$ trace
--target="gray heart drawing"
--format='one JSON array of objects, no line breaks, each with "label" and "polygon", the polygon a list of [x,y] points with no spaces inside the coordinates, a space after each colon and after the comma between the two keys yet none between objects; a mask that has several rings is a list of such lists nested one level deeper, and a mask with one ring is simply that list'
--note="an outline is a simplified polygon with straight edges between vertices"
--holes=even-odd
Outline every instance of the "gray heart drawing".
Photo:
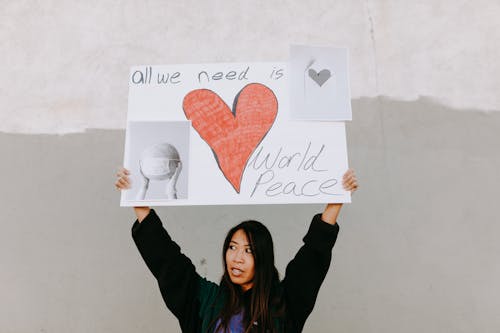
[{"label": "gray heart drawing", "polygon": [[331,77],[331,73],[328,69],[324,69],[322,70],[318,73],[313,69],[309,69],[308,73],[312,80],[314,80],[320,87]]}]

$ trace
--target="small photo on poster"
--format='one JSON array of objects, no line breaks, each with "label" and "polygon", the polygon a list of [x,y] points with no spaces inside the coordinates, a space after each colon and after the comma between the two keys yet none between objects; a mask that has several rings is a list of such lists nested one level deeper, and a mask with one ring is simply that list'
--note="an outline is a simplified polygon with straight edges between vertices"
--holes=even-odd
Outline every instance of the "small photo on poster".
[{"label": "small photo on poster", "polygon": [[352,120],[352,116],[348,75],[348,48],[297,46],[291,46],[290,56],[291,90],[291,120],[345,121]]},{"label": "small photo on poster", "polygon": [[186,121],[130,121],[128,125],[125,151],[125,166],[130,172],[131,188],[123,192],[124,201],[142,201],[146,202],[167,201],[188,198],[189,143],[190,133],[190,122]]}]

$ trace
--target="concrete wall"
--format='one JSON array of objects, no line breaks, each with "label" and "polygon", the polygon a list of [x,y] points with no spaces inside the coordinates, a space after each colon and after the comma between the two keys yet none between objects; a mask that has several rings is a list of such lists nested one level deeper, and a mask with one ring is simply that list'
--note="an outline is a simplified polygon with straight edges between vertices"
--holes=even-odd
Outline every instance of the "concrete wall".
[{"label": "concrete wall", "polygon": [[[41,332],[179,332],[175,318],[165,309],[154,281],[129,238],[133,211],[118,207],[119,195],[113,190],[114,172],[122,160],[127,101],[127,78],[130,65],[231,61],[286,60],[289,42],[350,46],[354,122],[348,124],[349,159],[360,179],[361,188],[341,214],[341,235],[334,251],[334,261],[304,332],[497,332],[500,325],[500,277],[497,205],[499,194],[500,141],[496,136],[500,128],[500,73],[498,40],[500,3],[492,1],[423,1],[410,3],[398,1],[216,1],[210,2],[182,1],[70,2],[53,0],[4,2],[0,8],[1,97],[0,102],[0,199],[3,209],[0,237],[0,331],[8,333]],[[311,215],[323,207],[314,205],[187,207],[157,209],[171,232],[204,276],[217,281],[221,273],[220,250],[225,231],[237,222],[248,217],[264,221],[275,237],[278,266],[281,272],[299,246]]]}]

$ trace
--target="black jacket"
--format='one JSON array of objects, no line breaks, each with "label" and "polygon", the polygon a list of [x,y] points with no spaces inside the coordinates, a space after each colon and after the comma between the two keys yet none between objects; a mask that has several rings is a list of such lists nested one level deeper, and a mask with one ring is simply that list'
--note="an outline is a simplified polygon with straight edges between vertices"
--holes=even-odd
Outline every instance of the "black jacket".
[{"label": "black jacket", "polygon": [[[216,320],[224,301],[224,294],[220,292],[218,284],[208,281],[195,272],[195,268],[189,258],[182,254],[178,245],[171,238],[153,209],[150,213],[140,224],[137,220],[132,227],[132,235],[141,255],[158,282],[162,296],[167,306],[178,319],[183,333],[205,333],[210,325]],[[313,309],[319,289],[329,269],[331,258],[331,251],[335,243],[339,229],[338,224],[331,225],[321,220],[321,214],[317,214],[313,218],[307,234],[303,239],[304,244],[287,266],[285,277],[281,282],[279,287],[285,304],[286,311],[283,317],[276,322],[276,329],[280,332],[292,333],[301,332],[307,318]]]}]

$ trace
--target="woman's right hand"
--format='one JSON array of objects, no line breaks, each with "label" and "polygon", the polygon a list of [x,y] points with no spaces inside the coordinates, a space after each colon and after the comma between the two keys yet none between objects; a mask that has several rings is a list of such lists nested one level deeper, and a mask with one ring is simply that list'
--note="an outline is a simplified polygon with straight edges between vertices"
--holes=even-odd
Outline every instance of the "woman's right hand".
[{"label": "woman's right hand", "polygon": [[[115,185],[116,189],[121,190],[125,190],[130,188],[130,180],[129,176],[130,174],[129,170],[125,169],[126,168],[121,167],[118,171],[116,175],[117,176],[117,180],[115,181]],[[134,207],[134,210],[136,214],[139,223],[143,221],[145,217],[149,214],[151,208],[147,207]]]},{"label": "woman's right hand", "polygon": [[115,185],[116,189],[121,190],[129,189],[130,187],[130,181],[129,177],[130,173],[126,168],[121,167],[118,171],[116,175],[117,179],[115,183]]}]

